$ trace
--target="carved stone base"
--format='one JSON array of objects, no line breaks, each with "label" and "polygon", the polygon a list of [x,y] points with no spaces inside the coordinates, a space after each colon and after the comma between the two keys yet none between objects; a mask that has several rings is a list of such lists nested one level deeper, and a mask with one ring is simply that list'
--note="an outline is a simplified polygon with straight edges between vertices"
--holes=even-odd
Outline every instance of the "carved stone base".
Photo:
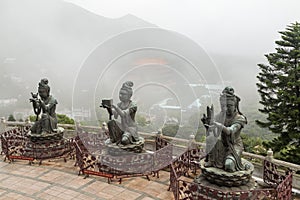
[{"label": "carved stone base", "polygon": [[252,176],[253,170],[254,172],[254,167],[252,163],[244,159],[242,159],[242,163],[244,166],[247,165],[249,166],[249,169],[247,170],[232,172],[228,172],[222,169],[217,168],[213,167],[204,167],[205,161],[203,160],[200,161],[200,166],[202,173],[203,177],[204,177],[210,182],[214,184],[216,184],[220,186],[225,186],[229,187],[246,185],[250,180]]},{"label": "carved stone base", "polygon": [[201,190],[200,188],[209,188],[215,190],[217,190],[224,193],[232,193],[234,194],[234,198],[228,194],[228,196],[226,196],[226,199],[243,199],[240,195],[242,195],[242,191],[248,191],[253,190],[257,188],[259,188],[259,186],[252,177],[245,185],[237,186],[221,186],[214,184],[210,182],[205,178],[203,174],[195,178],[194,182],[205,187],[199,187],[199,189],[197,192],[203,194],[207,195],[208,197],[207,199],[211,199],[209,197],[212,199],[215,199],[213,194],[210,194],[207,189]]},{"label": "carved stone base", "polygon": [[107,149],[107,153],[110,155],[115,155],[117,156],[122,155],[126,155],[130,153],[142,153],[144,149],[144,138],[140,137],[139,136],[139,141],[134,144],[125,145],[113,143],[107,143],[106,145]]},{"label": "carved stone base", "polygon": [[29,139],[33,142],[48,141],[52,141],[61,140],[63,137],[64,129],[60,127],[58,127],[56,132],[49,133],[45,132],[43,132],[40,134],[32,133],[30,130],[27,135],[28,135]]}]

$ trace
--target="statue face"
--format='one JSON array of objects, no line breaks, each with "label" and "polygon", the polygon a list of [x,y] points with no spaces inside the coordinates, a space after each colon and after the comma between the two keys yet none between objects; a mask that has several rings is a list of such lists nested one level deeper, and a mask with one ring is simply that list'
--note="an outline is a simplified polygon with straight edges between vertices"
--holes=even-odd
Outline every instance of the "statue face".
[{"label": "statue face", "polygon": [[49,95],[48,91],[45,89],[39,88],[41,89],[38,89],[39,96],[43,99],[47,98]]},{"label": "statue face", "polygon": [[119,98],[121,102],[124,102],[129,101],[131,96],[129,94],[126,90],[120,90],[119,94]]},{"label": "statue face", "polygon": [[235,113],[236,109],[236,105],[235,104],[233,101],[228,101],[230,102],[227,102],[226,110],[226,114],[227,116],[231,116]]}]

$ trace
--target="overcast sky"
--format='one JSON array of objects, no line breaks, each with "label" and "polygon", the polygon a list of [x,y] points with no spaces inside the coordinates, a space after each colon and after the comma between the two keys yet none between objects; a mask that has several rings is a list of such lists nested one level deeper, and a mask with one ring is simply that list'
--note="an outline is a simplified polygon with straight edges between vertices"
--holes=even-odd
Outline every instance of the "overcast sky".
[{"label": "overcast sky", "polygon": [[300,21],[300,0],[121,0],[65,0],[81,6],[90,11],[105,17],[114,18],[118,18],[128,14],[132,14],[140,18],[157,25],[162,28],[168,29],[182,34],[192,39],[210,53],[217,53],[239,55],[263,56],[263,54],[274,51],[275,46],[273,42],[279,38],[278,31],[285,29],[288,24],[296,21]]}]

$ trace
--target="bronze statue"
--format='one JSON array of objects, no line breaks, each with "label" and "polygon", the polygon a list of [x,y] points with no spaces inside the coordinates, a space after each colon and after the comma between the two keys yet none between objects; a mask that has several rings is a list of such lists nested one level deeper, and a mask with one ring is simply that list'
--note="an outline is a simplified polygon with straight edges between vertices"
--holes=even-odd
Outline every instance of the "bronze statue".
[{"label": "bronze statue", "polygon": [[[133,144],[137,144],[140,140],[137,130],[137,126],[135,122],[135,115],[137,110],[137,106],[135,102],[131,101],[131,97],[133,93],[132,87],[134,82],[128,81],[122,84],[122,86],[120,90],[119,95],[120,102],[116,105],[114,105],[112,100],[102,100],[102,104],[101,107],[108,109],[109,117],[110,121],[108,122],[108,126],[110,141],[107,143],[113,143],[125,145]],[[121,123],[116,121],[120,116]],[[114,119],[111,119],[112,115],[114,116]]]},{"label": "bronze statue", "polygon": [[202,121],[207,130],[206,145],[206,150],[207,156],[205,161],[205,167],[214,167],[222,169],[226,171],[231,172],[244,170],[248,166],[243,166],[241,160],[241,156],[243,149],[243,144],[240,135],[242,129],[247,122],[246,117],[240,112],[239,108],[239,104],[240,98],[234,94],[234,89],[231,87],[226,87],[223,91],[220,97],[221,112],[214,117],[214,112],[213,105],[211,108],[207,107],[207,116],[204,114]]},{"label": "bronze statue", "polygon": [[[36,121],[32,127],[31,128],[31,133],[36,134],[47,134],[56,133],[57,131],[57,120],[55,111],[56,107],[57,101],[54,97],[50,95],[50,88],[48,84],[48,80],[45,78],[39,82],[38,87],[38,93],[35,94],[31,93],[32,97],[30,100],[33,106],[33,109],[36,115]],[[42,114],[40,120],[39,117],[39,116],[42,110]]]}]

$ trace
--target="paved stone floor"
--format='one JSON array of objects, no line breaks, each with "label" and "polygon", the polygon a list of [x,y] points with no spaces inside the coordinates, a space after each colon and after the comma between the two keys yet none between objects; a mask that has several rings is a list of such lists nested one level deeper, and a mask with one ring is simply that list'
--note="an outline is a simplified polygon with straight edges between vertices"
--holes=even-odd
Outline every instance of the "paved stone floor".
[{"label": "paved stone floor", "polygon": [[96,199],[139,200],[156,200],[163,199],[170,200],[174,199],[172,192],[167,191],[169,183],[169,173],[165,171],[160,171],[160,177],[151,177],[149,182],[145,177],[123,178],[121,184],[116,180],[109,184],[107,182],[106,178],[95,176],[90,176],[86,179],[82,176],[77,175],[78,171],[77,167],[74,167],[74,160],[69,160],[65,163],[62,158],[49,161],[43,161],[42,165],[38,166],[38,161],[31,165],[28,164],[28,161],[20,161],[18,160],[12,163],[4,162],[2,156],[0,159],[0,200],[16,199],[21,200],[29,200],[52,199],[59,200],[80,199],[85,200]]}]

